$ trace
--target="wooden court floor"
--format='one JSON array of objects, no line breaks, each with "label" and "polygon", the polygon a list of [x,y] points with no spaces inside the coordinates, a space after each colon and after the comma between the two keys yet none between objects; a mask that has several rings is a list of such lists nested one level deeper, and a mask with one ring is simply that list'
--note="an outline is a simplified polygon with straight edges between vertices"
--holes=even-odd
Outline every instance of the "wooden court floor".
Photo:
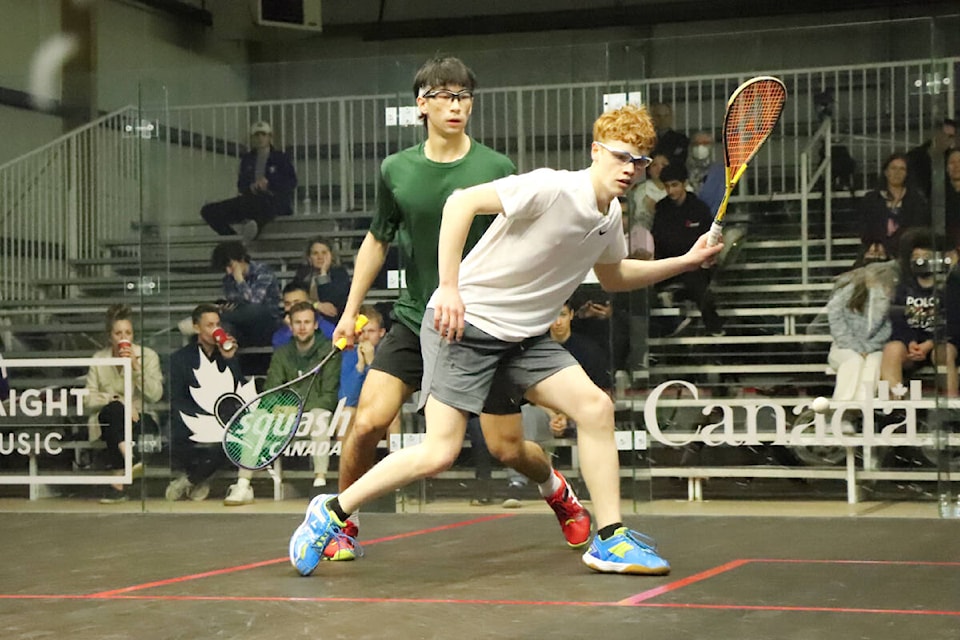
[{"label": "wooden court floor", "polygon": [[627,523],[656,537],[674,569],[666,578],[593,574],[565,544],[550,513],[362,514],[361,527],[366,556],[353,563],[323,563],[311,578],[298,577],[286,560],[287,539],[300,520],[299,514],[216,513],[0,513],[0,536],[4,551],[0,574],[0,639],[166,639],[241,638],[291,640],[297,638],[617,638],[749,640],[838,638],[952,640],[960,639],[960,521],[901,518],[812,518],[753,516],[630,516]]}]

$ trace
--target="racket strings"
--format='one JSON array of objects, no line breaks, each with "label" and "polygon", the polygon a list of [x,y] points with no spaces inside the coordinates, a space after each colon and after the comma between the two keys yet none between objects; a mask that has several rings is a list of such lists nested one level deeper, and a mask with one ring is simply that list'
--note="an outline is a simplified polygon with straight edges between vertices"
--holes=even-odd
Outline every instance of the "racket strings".
[{"label": "racket strings", "polygon": [[774,79],[764,79],[753,82],[746,86],[735,96],[728,109],[724,124],[724,143],[727,165],[733,171],[748,162],[774,129],[781,115],[786,98],[785,85]]}]

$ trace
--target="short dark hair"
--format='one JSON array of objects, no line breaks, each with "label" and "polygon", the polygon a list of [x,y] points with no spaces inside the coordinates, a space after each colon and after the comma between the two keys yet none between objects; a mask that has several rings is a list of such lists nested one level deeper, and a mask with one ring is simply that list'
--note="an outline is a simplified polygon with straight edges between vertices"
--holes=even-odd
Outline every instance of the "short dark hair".
[{"label": "short dark hair", "polygon": [[689,176],[686,167],[681,163],[677,162],[666,165],[661,171],[660,180],[664,183],[674,181],[685,182]]},{"label": "short dark hair", "polygon": [[[460,85],[464,89],[473,92],[477,85],[475,73],[458,58],[450,56],[437,56],[426,61],[420,68],[415,76],[412,89],[415,99],[420,97],[422,91],[433,88],[441,87],[452,84]],[[425,114],[419,112],[418,116],[426,128],[427,119]]]},{"label": "short dark hair", "polygon": [[203,315],[207,313],[216,313],[219,317],[220,311],[217,305],[210,303],[201,303],[195,307],[191,315],[192,323],[195,325],[199,323]]},{"label": "short dark hair", "polygon": [[899,254],[898,259],[902,274],[909,274],[912,254],[915,249],[928,249],[932,251],[936,249],[936,239],[932,230],[928,227],[911,227],[904,231],[899,240],[898,249]]},{"label": "short dark hair", "polygon": [[282,291],[282,295],[283,295],[299,290],[309,294],[307,287],[301,281],[297,280],[292,280],[283,287]]},{"label": "short dark hair", "polygon": [[218,270],[223,270],[232,261],[241,261],[250,263],[251,259],[246,249],[241,241],[226,241],[218,244],[213,250],[211,257],[211,267]]},{"label": "short dark hair", "polygon": [[421,89],[426,89],[440,87],[450,84],[457,84],[468,90],[473,91],[476,87],[476,77],[473,71],[461,60],[455,57],[438,55],[426,61],[417,72],[415,76],[412,89],[415,98],[420,96]]}]

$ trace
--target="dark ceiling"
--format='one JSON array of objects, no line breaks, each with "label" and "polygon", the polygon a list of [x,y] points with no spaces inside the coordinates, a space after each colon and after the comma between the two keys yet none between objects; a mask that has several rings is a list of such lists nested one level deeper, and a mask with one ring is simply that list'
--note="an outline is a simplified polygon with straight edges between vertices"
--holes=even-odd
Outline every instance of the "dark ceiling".
[{"label": "dark ceiling", "polygon": [[[900,18],[958,11],[958,3],[935,0],[563,0],[303,0],[321,3],[323,32],[330,37],[344,36],[371,41],[444,36],[479,35],[622,27],[650,27],[661,24],[701,21],[765,18],[792,15],[822,15],[865,10],[880,11],[879,18]],[[250,8],[249,0],[134,0],[140,3],[176,16],[183,21],[219,27],[226,23],[249,22]],[[299,0],[258,0],[262,2],[295,2]]]}]

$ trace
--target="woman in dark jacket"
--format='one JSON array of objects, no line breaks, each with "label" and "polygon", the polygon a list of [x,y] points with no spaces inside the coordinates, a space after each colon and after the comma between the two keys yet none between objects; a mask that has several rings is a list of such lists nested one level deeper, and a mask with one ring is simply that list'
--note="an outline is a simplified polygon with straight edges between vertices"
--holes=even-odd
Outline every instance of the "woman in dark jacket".
[{"label": "woman in dark jacket", "polygon": [[350,278],[345,269],[339,265],[329,242],[320,236],[309,241],[305,254],[306,264],[299,268],[294,277],[294,281],[302,286],[307,292],[318,314],[318,320],[322,322],[326,320],[335,326],[339,319],[349,294]]},{"label": "woman in dark jacket", "polygon": [[900,237],[907,228],[928,227],[930,223],[930,211],[928,202],[920,190],[907,184],[907,163],[905,154],[893,154],[884,162],[880,188],[866,193],[862,198],[859,205],[861,224],[860,234],[863,242],[868,243],[879,241],[885,245],[888,255],[899,255],[898,246]]}]

